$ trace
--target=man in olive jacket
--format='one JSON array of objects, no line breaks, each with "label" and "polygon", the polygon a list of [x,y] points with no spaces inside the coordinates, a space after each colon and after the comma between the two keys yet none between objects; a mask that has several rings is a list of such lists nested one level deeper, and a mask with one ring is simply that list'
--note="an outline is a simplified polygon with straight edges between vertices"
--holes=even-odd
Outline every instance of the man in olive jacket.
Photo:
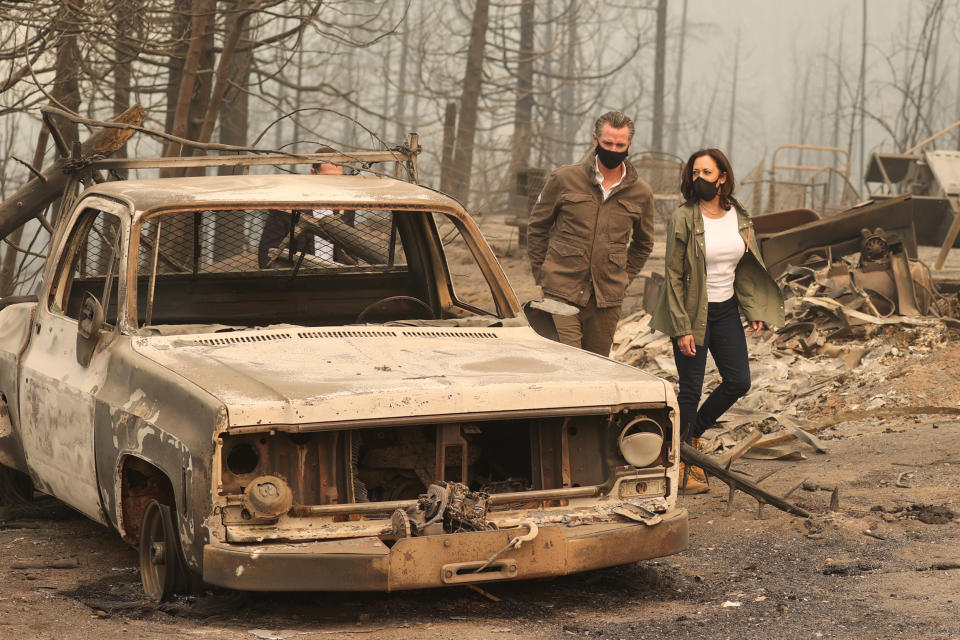
[{"label": "man in olive jacket", "polygon": [[621,112],[607,112],[596,121],[593,134],[594,151],[579,164],[560,167],[551,174],[531,212],[528,227],[528,255],[535,280],[545,297],[561,300],[578,308],[575,316],[553,316],[560,342],[608,356],[626,288],[643,267],[653,247],[654,204],[651,190],[626,159],[634,131],[633,122]]}]

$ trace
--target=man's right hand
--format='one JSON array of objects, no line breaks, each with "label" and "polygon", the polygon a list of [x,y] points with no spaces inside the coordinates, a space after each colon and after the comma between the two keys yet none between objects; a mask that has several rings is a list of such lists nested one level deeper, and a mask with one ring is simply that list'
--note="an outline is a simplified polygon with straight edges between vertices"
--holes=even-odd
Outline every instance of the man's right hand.
[{"label": "man's right hand", "polygon": [[696,353],[696,347],[694,337],[691,333],[677,338],[677,345],[680,351],[684,356],[693,357]]}]

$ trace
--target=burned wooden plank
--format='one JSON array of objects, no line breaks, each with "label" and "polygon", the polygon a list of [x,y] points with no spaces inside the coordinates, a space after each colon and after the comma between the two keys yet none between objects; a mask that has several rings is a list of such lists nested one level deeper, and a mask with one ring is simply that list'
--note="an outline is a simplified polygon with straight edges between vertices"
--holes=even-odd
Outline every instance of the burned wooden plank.
[{"label": "burned wooden plank", "polygon": [[[897,416],[930,415],[942,414],[947,415],[960,415],[960,408],[945,406],[913,406],[909,407],[886,407],[872,410],[840,413],[816,424],[802,429],[807,433],[816,433],[845,422],[870,418],[885,418]],[[757,447],[770,447],[796,438],[796,434],[790,433],[773,435],[758,442]]]},{"label": "burned wooden plank", "polygon": [[741,440],[737,445],[717,458],[717,464],[727,469],[731,464],[742,456],[759,440],[763,437],[763,433],[756,429],[751,429],[746,437]]}]

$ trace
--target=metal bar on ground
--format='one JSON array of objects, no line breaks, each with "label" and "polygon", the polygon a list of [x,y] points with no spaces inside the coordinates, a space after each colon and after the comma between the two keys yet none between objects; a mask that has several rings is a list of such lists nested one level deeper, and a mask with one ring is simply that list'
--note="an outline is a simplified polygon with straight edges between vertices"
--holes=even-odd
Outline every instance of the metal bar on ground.
[{"label": "metal bar on ground", "polygon": [[960,232],[960,203],[957,196],[952,196],[947,198],[949,204],[954,215],[953,221],[945,237],[934,265],[934,269],[938,270],[942,269],[948,254]]},{"label": "metal bar on ground", "polygon": [[759,501],[764,502],[786,512],[802,517],[810,517],[809,512],[777,496],[762,489],[755,483],[740,477],[718,465],[712,458],[701,453],[686,443],[681,443],[681,459],[688,465],[698,466],[709,472],[712,476],[717,478],[729,485],[752,496]]}]

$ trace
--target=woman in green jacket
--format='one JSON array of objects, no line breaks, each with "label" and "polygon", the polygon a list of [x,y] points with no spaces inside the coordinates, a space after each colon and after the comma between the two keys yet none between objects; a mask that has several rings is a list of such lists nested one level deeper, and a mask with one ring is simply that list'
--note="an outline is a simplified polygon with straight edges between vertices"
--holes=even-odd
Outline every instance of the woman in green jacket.
[{"label": "woman in green jacket", "polygon": [[[766,326],[781,326],[784,321],[783,300],[778,287],[764,266],[750,218],[732,195],[735,185],[732,168],[726,156],[718,149],[710,148],[694,152],[684,166],[680,190],[686,201],[673,212],[667,226],[665,265],[665,278],[651,326],[671,336],[679,380],[678,402],[680,410],[681,438],[697,447],[699,436],[751,388],[747,348],[741,315],[745,315],[751,334],[758,334]],[[708,350],[712,355],[722,380],[698,409]],[[698,493],[708,490],[702,470],[693,467],[683,493]]]}]

